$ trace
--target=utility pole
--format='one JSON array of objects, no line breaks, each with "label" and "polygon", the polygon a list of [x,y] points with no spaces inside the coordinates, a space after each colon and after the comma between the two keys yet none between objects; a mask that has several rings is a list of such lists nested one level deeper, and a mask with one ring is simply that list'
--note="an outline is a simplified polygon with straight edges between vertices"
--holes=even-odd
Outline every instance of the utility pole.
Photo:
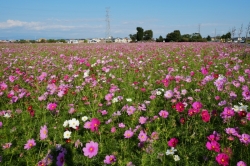
[{"label": "utility pole", "polygon": [[200,23],[198,26],[198,32],[200,35]]},{"label": "utility pole", "polygon": [[215,30],[215,38],[214,36],[216,42],[216,28]]}]

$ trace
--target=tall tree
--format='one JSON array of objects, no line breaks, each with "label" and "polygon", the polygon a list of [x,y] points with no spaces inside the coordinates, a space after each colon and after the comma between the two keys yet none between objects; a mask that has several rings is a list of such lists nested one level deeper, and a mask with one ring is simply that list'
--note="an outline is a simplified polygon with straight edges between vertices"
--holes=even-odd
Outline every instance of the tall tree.
[{"label": "tall tree", "polygon": [[201,37],[200,33],[193,33],[191,36],[191,40],[195,42],[199,42],[202,41],[202,35]]},{"label": "tall tree", "polygon": [[137,34],[132,34],[134,35],[131,34],[129,35],[133,43],[134,42],[135,42],[137,38]]},{"label": "tall tree", "polygon": [[137,27],[137,41],[141,41],[143,38],[143,31],[144,31],[142,27]]},{"label": "tall tree", "polygon": [[206,41],[211,41],[211,37],[208,35],[206,39],[208,40]]},{"label": "tall tree", "polygon": [[181,41],[184,42],[189,42],[191,38],[191,35],[189,34],[183,34],[185,35],[181,35]]},{"label": "tall tree", "polygon": [[153,31],[151,30],[146,30],[145,32],[144,30],[143,39],[146,40],[151,40],[153,37]]},{"label": "tall tree", "polygon": [[174,32],[168,33],[166,37],[166,41],[169,42],[173,41],[176,42],[181,41],[181,34],[179,30],[174,30]]},{"label": "tall tree", "polygon": [[156,39],[156,42],[163,42],[163,40],[164,40],[162,36],[160,34],[159,38]]}]

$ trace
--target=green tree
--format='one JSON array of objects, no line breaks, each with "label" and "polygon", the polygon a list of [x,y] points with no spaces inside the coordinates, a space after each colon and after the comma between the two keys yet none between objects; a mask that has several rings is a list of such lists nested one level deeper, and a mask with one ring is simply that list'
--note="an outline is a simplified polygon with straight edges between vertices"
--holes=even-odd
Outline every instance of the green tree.
[{"label": "green tree", "polygon": [[21,39],[20,38],[19,43],[27,43],[27,41],[23,39]]},{"label": "green tree", "polygon": [[137,38],[137,34],[131,34],[129,35],[133,43],[134,42],[135,42]]},{"label": "green tree", "polygon": [[156,38],[156,42],[163,42],[163,40],[164,40],[162,36],[160,34],[159,38]]},{"label": "green tree", "polygon": [[211,41],[211,37],[208,35],[206,39],[208,40],[206,41]]},{"label": "green tree", "polygon": [[167,42],[171,42],[172,41],[176,42],[181,41],[181,34],[179,30],[174,30],[174,32],[172,32],[168,34],[167,33],[166,40]]},{"label": "green tree", "polygon": [[63,43],[66,43],[66,40],[64,39],[60,39],[56,41]]},{"label": "green tree", "polygon": [[48,39],[47,42],[50,43],[56,43],[56,40],[52,39]]},{"label": "green tree", "polygon": [[143,40],[151,40],[153,37],[153,31],[151,30],[146,30],[145,32],[144,30],[143,36]]},{"label": "green tree", "polygon": [[196,42],[202,42],[203,40],[202,39],[202,35],[201,37],[200,33],[193,33],[191,36],[191,41]]},{"label": "green tree", "polygon": [[191,38],[191,35],[189,34],[183,34],[185,35],[181,35],[181,42],[189,42]]},{"label": "green tree", "polygon": [[41,39],[40,42],[41,43],[45,43],[47,41],[45,39]]},{"label": "green tree", "polygon": [[32,43],[36,43],[36,40],[31,40],[28,42]]},{"label": "green tree", "polygon": [[137,41],[141,41],[143,38],[144,32],[143,34],[144,31],[142,27],[137,27]]}]

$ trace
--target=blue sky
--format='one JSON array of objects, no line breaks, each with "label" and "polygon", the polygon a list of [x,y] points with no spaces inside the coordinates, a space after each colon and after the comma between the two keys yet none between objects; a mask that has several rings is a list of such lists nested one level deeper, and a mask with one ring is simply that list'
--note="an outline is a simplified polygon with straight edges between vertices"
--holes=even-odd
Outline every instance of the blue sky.
[{"label": "blue sky", "polygon": [[63,38],[68,39],[91,38],[104,38],[106,34],[106,8],[109,7],[110,35],[114,37],[129,37],[129,34],[136,34],[136,27],[141,27],[145,30],[152,29],[154,38],[158,38],[160,35],[164,37],[169,33],[175,30],[180,30],[181,34],[190,34],[200,31],[202,37],[227,34],[234,26],[236,29],[236,36],[243,23],[243,31],[241,36],[245,36],[245,30],[250,21],[250,0],[69,0],[0,0],[0,40],[7,39],[36,39],[40,38],[53,39]]}]

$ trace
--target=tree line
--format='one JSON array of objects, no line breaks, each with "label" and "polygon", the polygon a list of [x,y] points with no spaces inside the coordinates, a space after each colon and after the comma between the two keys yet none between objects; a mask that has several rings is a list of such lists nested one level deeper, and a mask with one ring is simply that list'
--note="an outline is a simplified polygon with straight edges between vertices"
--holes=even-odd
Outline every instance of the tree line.
[{"label": "tree line", "polygon": [[[172,32],[167,34],[165,38],[164,38],[161,36],[155,40],[157,42],[204,42],[211,41],[211,37],[209,35],[205,38],[202,38],[201,34],[200,33],[184,34],[182,36],[180,30],[175,30]],[[129,35],[132,41],[132,42],[147,41],[153,41],[153,31],[151,30],[145,30],[141,27],[138,27],[136,28],[137,32],[136,34],[131,34]],[[229,32],[226,34],[221,36],[220,39],[227,40],[231,39],[231,32]]]}]

